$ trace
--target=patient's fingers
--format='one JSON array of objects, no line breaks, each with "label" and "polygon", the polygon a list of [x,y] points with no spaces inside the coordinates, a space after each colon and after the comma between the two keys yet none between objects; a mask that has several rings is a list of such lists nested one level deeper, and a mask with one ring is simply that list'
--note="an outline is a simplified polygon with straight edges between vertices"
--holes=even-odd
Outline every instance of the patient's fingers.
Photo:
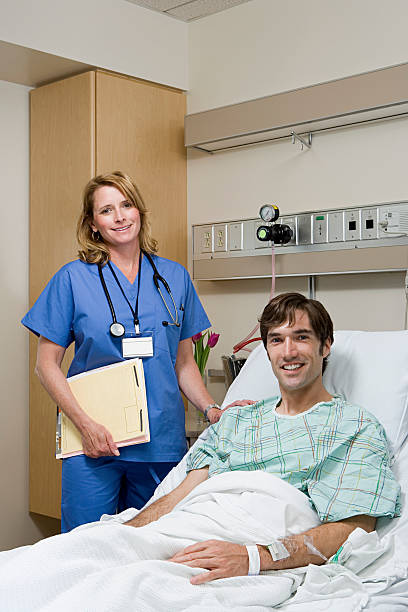
[{"label": "patient's fingers", "polygon": [[207,550],[212,545],[216,544],[221,541],[215,540],[208,540],[200,542],[188,546],[183,549],[175,554],[169,561],[172,561],[176,559],[182,558],[191,553],[200,552]]},{"label": "patient's fingers", "polygon": [[169,561],[185,564],[190,567],[199,567],[210,571],[194,576],[190,580],[191,584],[201,584],[216,579],[244,575],[248,573],[249,562],[246,547],[238,544],[214,540],[210,540],[189,546],[175,554]]}]

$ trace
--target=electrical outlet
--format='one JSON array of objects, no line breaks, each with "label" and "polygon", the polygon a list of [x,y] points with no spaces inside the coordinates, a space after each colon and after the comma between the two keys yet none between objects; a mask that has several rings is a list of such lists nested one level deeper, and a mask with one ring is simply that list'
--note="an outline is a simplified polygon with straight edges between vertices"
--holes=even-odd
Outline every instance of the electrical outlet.
[{"label": "electrical outlet", "polygon": [[214,227],[214,252],[223,252],[227,251],[227,228],[226,224],[215,224]]},{"label": "electrical outlet", "polygon": [[200,253],[198,254],[205,253],[211,253],[213,249],[213,229],[211,225],[206,226],[201,226],[197,227],[197,241],[195,245],[195,252]]}]

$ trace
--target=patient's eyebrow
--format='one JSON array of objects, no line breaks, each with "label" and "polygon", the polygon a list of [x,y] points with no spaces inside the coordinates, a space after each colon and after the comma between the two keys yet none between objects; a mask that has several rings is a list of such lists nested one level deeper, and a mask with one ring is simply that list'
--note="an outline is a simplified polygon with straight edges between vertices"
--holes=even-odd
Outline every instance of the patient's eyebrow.
[{"label": "patient's eyebrow", "polygon": [[[306,334],[310,335],[314,333],[311,329],[305,328],[301,329],[295,328],[296,329],[291,329],[291,334],[293,335]],[[269,331],[267,335],[267,338],[273,338],[282,336],[282,332]]]}]

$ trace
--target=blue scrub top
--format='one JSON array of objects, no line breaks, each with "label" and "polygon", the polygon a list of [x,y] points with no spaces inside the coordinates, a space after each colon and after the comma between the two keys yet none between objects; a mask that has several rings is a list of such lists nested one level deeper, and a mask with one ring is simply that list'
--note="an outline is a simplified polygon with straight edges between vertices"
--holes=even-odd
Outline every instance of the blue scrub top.
[{"label": "blue scrub top", "polygon": [[[139,302],[140,331],[153,333],[154,357],[143,358],[149,415],[151,442],[120,448],[120,458],[133,461],[155,461],[162,462],[179,461],[186,451],[185,428],[185,412],[174,368],[179,342],[209,327],[210,322],[201,304],[187,271],[180,264],[154,255],[153,260],[159,272],[170,286],[178,311],[180,326],[163,326],[162,321],[172,321],[153,282],[153,270],[147,258],[142,257]],[[70,376],[123,360],[121,348],[121,338],[113,338],[109,331],[112,320],[110,309],[100,281],[97,265],[76,260],[65,265],[54,275],[33,306],[22,320],[23,324],[36,335],[40,335],[65,348],[75,341],[75,355],[68,372]],[[117,321],[125,325],[126,334],[134,334],[133,315],[109,269],[106,265],[102,270],[115,311]],[[113,268],[130,303],[135,308],[138,283],[138,277],[132,284],[112,261]],[[174,317],[174,307],[167,291],[160,283],[162,294]]]}]

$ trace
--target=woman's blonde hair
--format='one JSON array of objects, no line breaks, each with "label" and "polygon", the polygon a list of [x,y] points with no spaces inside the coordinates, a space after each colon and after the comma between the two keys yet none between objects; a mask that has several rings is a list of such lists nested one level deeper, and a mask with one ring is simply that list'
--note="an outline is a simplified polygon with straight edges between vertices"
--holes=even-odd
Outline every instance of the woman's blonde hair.
[{"label": "woman's blonde hair", "polygon": [[117,188],[131,204],[139,210],[141,226],[139,234],[139,240],[140,248],[149,253],[156,253],[158,248],[157,241],[152,237],[150,223],[148,218],[149,212],[137,187],[131,177],[120,171],[98,175],[89,181],[84,190],[82,202],[82,211],[78,220],[77,229],[77,238],[80,248],[78,252],[79,259],[87,263],[95,263],[104,265],[109,260],[110,254],[108,245],[104,242],[99,233],[92,230],[94,195],[97,189],[103,186],[112,186]]}]

